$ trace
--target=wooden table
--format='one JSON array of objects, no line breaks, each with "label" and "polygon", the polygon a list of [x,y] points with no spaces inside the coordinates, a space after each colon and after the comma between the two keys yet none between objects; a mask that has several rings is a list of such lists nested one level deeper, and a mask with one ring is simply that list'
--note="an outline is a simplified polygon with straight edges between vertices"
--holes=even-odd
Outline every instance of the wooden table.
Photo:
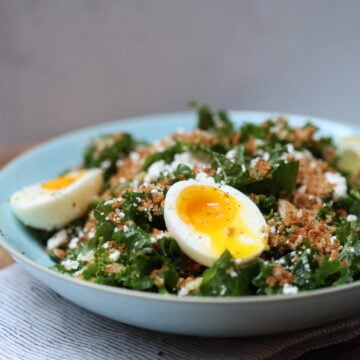
[{"label": "wooden table", "polygon": [[[339,360],[356,360],[360,359],[360,337],[358,337],[353,340],[339,345],[331,346],[323,349],[312,351],[298,358],[300,360],[310,360],[314,359],[325,360],[330,360],[334,359]],[[0,168],[4,165],[11,159],[21,152],[25,150],[28,146],[20,146],[0,151]],[[11,257],[4,249],[0,247],[0,269],[9,265],[14,261]]]}]

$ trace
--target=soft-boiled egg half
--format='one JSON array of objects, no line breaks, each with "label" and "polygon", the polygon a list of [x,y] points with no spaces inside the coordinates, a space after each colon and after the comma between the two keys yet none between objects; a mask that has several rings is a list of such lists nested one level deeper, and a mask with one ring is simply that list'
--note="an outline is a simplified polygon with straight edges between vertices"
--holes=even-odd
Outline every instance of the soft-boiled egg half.
[{"label": "soft-boiled egg half", "polygon": [[56,178],[44,182],[29,186],[13,194],[10,201],[13,210],[17,217],[26,225],[36,228],[46,230],[51,230],[62,227],[85,214],[92,200],[101,190],[103,183],[103,172],[99,169],[89,169],[69,172]]},{"label": "soft-boiled egg half", "polygon": [[168,230],[178,243],[181,249],[193,260],[203,265],[210,267],[221,255],[227,249],[238,263],[247,262],[259,256],[267,246],[268,236],[268,227],[262,214],[254,202],[244,194],[231,186],[201,182],[194,180],[178,181],[170,187],[165,199],[164,210],[165,222]]}]

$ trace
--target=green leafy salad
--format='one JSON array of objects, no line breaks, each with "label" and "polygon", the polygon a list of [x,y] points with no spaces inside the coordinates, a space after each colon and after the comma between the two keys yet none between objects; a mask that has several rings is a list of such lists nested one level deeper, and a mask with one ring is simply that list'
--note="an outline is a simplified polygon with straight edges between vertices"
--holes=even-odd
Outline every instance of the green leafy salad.
[{"label": "green leafy salad", "polygon": [[266,119],[262,124],[244,123],[240,126],[233,124],[226,112],[212,110],[204,104],[193,103],[198,115],[197,128],[190,132],[178,131],[152,144],[146,143],[127,133],[106,134],[93,140],[86,150],[80,170],[102,168],[103,183],[101,191],[91,202],[89,209],[83,217],[52,232],[47,242],[47,252],[56,263],[55,270],[87,281],[141,291],[182,296],[233,296],[275,294],[294,294],[303,291],[350,283],[360,278],[360,189],[353,177],[339,169],[339,153],[332,139],[320,137],[315,126],[310,123],[295,128],[284,118]]}]

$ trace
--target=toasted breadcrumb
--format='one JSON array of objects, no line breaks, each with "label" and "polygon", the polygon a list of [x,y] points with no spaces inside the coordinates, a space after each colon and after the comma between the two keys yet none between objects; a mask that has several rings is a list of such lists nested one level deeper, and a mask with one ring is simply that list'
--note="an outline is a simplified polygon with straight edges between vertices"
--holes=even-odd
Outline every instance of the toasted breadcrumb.
[{"label": "toasted breadcrumb", "polygon": [[291,284],[294,280],[294,275],[291,273],[289,271],[279,264],[274,264],[273,271],[272,269],[272,274],[266,279],[266,283],[271,287],[273,287],[277,285],[283,286],[286,284]]}]

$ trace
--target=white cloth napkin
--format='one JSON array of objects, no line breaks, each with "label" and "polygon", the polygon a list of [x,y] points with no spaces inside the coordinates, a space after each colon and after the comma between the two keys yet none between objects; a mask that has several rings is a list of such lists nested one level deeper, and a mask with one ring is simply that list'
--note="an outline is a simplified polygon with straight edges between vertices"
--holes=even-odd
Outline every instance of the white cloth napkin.
[{"label": "white cloth napkin", "polygon": [[360,335],[360,313],[339,321],[316,328],[274,336],[230,339],[186,337],[166,334],[136,328],[119,323],[94,314],[69,302],[47,288],[29,275],[17,264],[0,271],[0,359],[73,360],[124,359],[129,360],[142,359],[177,359],[181,360],[204,359],[273,359],[286,360],[293,359],[309,351],[350,340]]}]

